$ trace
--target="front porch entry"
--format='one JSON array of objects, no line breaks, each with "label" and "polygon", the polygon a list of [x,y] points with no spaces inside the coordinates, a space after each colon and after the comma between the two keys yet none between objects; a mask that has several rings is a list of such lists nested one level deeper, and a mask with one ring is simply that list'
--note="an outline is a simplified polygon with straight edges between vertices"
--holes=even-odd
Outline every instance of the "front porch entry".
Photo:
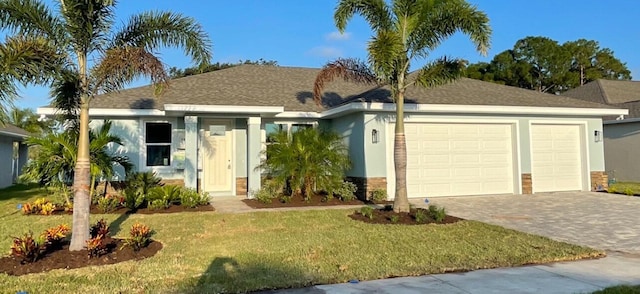
[{"label": "front porch entry", "polygon": [[233,144],[234,140],[233,135],[234,120],[212,119],[204,119],[202,122],[203,131],[202,136],[202,153],[201,151],[203,172],[202,185],[202,190],[213,196],[224,196],[235,195],[235,191],[234,170],[235,170],[233,154]]}]

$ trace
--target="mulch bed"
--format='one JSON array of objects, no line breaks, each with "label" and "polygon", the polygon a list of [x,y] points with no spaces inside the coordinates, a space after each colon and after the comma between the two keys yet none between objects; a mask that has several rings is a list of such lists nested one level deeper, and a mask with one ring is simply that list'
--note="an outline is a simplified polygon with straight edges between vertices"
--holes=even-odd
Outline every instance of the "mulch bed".
[{"label": "mulch bed", "polygon": [[[269,208],[297,207],[329,206],[348,205],[359,205],[372,204],[369,202],[365,202],[361,200],[357,199],[349,201],[343,201],[338,198],[333,198],[329,200],[325,200],[323,196],[319,195],[313,196],[307,201],[300,195],[296,195],[291,197],[291,202],[284,202],[279,199],[275,199],[270,203],[264,203],[258,200],[254,199],[247,199],[241,200],[246,204],[252,208],[256,209]],[[388,204],[393,202],[384,202],[383,204]]]},{"label": "mulch bed", "polygon": [[148,246],[136,252],[131,248],[126,246],[120,250],[123,244],[123,239],[110,239],[109,249],[108,253],[99,257],[89,258],[87,250],[75,251],[68,251],[68,243],[64,244],[60,249],[50,252],[36,261],[31,263],[22,263],[21,260],[10,256],[0,258],[0,273],[17,276],[34,273],[40,273],[55,269],[71,269],[92,266],[98,266],[102,265],[113,264],[130,260],[141,260],[155,255],[163,247],[161,243],[153,240]]},{"label": "mulch bed", "polygon": [[[355,220],[373,224],[383,224],[406,225],[414,225],[437,224],[451,224],[463,220],[463,219],[453,216],[447,215],[442,222],[437,222],[430,218],[426,221],[421,223],[417,223],[415,218],[415,214],[417,210],[422,210],[428,213],[427,209],[417,208],[418,209],[413,209],[408,213],[396,213],[389,209],[373,209],[373,218],[371,219],[359,213],[359,211],[355,211],[353,214],[349,215],[350,218]],[[398,221],[394,223],[390,220],[392,215],[398,215]]]},{"label": "mulch bed", "polygon": [[192,208],[179,205],[173,205],[166,209],[153,210],[146,207],[142,207],[134,212],[129,211],[126,207],[121,207],[116,210],[108,212],[104,212],[94,205],[92,205],[90,212],[92,214],[125,214],[129,213],[142,214],[150,214],[167,213],[190,212],[194,212],[215,211],[214,207],[210,205],[205,205]]}]

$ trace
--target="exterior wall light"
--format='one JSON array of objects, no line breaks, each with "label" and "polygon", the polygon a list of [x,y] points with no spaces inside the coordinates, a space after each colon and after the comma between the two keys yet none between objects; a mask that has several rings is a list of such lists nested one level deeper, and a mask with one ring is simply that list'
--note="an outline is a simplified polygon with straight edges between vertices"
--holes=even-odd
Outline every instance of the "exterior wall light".
[{"label": "exterior wall light", "polygon": [[602,140],[602,132],[598,130],[595,130],[594,133],[594,141],[597,142],[601,142]]},{"label": "exterior wall light", "polygon": [[379,131],[375,129],[373,129],[372,132],[372,142],[373,144],[377,144],[379,141]]}]

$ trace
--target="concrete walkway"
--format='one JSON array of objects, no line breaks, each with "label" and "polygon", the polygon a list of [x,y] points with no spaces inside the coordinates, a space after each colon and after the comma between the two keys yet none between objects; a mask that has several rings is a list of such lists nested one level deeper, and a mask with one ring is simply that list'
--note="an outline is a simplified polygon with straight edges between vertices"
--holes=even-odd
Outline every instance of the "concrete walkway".
[{"label": "concrete walkway", "polygon": [[640,283],[640,256],[625,255],[620,253],[614,253],[603,259],[556,263],[552,264],[521,267],[480,270],[464,273],[457,273],[398,278],[330,285],[321,285],[307,288],[266,291],[261,293],[305,294],[336,293],[342,294],[353,293],[454,293],[476,293],[480,294],[494,293],[590,293],[611,286],[623,284],[635,285]]}]

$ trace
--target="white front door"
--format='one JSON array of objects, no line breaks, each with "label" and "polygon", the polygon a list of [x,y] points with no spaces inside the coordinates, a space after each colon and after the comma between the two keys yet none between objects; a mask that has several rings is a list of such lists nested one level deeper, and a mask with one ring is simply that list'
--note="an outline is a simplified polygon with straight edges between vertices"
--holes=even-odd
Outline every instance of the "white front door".
[{"label": "white front door", "polygon": [[204,191],[214,195],[233,195],[233,150],[233,146],[232,121],[226,120],[203,120],[203,126],[204,130],[203,134],[202,147],[203,172],[202,187]]},{"label": "white front door", "polygon": [[581,134],[581,125],[570,125],[536,124],[531,126],[532,154],[532,184],[533,192],[544,192],[567,191],[583,190],[584,175],[583,156],[583,140]]}]

